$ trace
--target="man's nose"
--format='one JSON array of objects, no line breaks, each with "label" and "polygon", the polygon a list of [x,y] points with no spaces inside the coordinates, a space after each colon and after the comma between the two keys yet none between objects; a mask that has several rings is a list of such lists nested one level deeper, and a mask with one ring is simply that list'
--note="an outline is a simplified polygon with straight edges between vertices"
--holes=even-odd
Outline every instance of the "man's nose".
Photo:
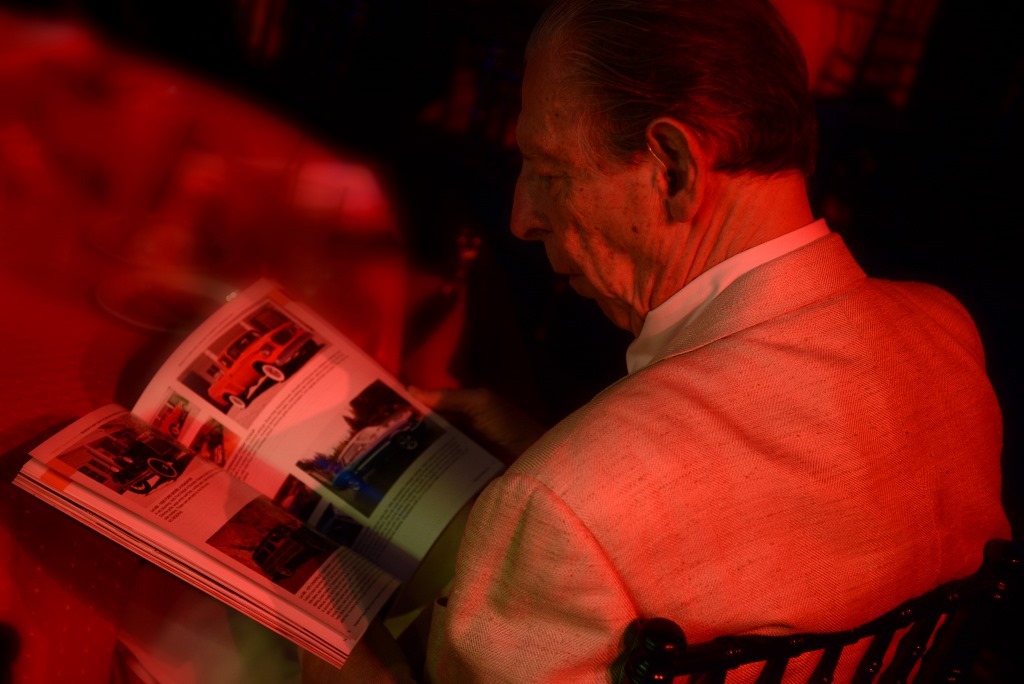
[{"label": "man's nose", "polygon": [[521,240],[536,240],[540,238],[541,222],[535,205],[532,199],[521,174],[516,183],[510,224],[512,233]]}]

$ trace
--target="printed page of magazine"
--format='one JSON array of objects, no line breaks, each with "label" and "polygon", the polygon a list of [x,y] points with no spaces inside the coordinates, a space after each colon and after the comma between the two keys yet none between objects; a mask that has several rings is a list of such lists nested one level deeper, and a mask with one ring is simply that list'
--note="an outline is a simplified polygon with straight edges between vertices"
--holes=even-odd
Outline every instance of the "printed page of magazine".
[{"label": "printed page of magazine", "polygon": [[230,474],[115,405],[92,411],[35,449],[14,483],[54,505],[140,555],[340,667],[372,619],[398,586],[398,581],[352,551],[309,528],[303,522]]},{"label": "printed page of magazine", "polygon": [[321,533],[352,549],[401,580],[407,580],[454,515],[502,469],[498,461],[412,397],[392,376],[315,312],[288,297],[274,282],[263,280],[237,294],[182,342],[143,392],[133,412],[289,510]]}]

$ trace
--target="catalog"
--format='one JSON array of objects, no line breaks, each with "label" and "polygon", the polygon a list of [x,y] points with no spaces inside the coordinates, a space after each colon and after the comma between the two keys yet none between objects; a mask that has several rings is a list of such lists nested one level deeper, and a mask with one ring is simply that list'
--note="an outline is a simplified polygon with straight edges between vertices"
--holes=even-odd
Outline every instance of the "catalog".
[{"label": "catalog", "polygon": [[341,665],[368,625],[402,581],[407,580],[454,515],[502,469],[499,462],[409,395],[394,378],[315,313],[287,296],[275,283],[262,280],[234,297],[182,342],[150,382],[131,412],[115,405],[94,410],[35,449],[14,483],[337,666]]}]

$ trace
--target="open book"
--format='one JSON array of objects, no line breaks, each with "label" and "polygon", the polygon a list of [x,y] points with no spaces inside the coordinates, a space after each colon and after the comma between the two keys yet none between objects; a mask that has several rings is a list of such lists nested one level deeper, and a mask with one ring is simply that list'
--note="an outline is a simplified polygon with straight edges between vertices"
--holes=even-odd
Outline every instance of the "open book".
[{"label": "open book", "polygon": [[188,337],[154,376],[131,411],[112,405],[91,412],[36,448],[15,480],[15,484],[333,664],[341,665],[368,625],[402,581],[407,580],[451,519],[501,469],[500,463],[414,399],[376,363],[312,311],[287,297],[275,284],[264,280],[235,296]]}]

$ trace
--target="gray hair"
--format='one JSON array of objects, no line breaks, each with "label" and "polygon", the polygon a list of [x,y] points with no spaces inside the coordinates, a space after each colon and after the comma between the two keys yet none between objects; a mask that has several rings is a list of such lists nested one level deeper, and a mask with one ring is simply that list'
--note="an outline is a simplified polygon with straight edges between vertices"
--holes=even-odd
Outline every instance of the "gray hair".
[{"label": "gray hair", "polygon": [[541,51],[549,51],[567,68],[566,77],[587,102],[580,120],[584,143],[597,156],[624,163],[646,148],[646,128],[655,117],[670,116],[682,121],[712,150],[716,171],[769,174],[789,170],[812,173],[817,150],[817,125],[813,100],[809,92],[806,65],[799,45],[768,0],[562,0],[549,8],[533,31],[527,49],[527,60]]}]

